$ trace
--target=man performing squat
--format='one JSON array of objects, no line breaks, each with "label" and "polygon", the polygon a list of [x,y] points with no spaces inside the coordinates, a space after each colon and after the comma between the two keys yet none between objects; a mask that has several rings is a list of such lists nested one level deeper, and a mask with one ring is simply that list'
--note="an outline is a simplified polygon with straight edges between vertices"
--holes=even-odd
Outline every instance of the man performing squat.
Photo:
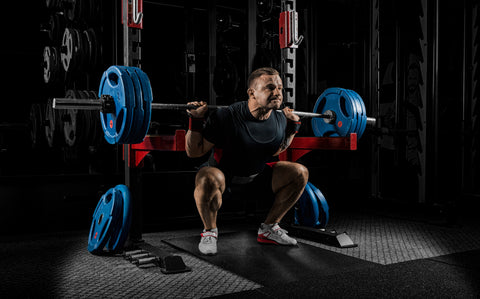
[{"label": "man performing squat", "polygon": [[193,102],[187,103],[199,107],[195,110],[187,110],[190,117],[190,125],[186,137],[186,152],[189,157],[201,157],[215,147],[215,163],[201,168],[196,175],[194,196],[199,214],[204,224],[204,228],[199,245],[200,252],[204,254],[215,254],[217,250],[218,229],[216,223],[218,211],[222,204],[222,196],[233,190],[250,188],[263,189],[274,198],[273,204],[264,222],[259,227],[257,241],[261,243],[288,245],[296,245],[297,241],[287,235],[286,231],[279,227],[279,222],[300,197],[308,180],[308,170],[301,164],[283,161],[266,165],[270,160],[288,148],[300,126],[299,117],[293,113],[293,109],[285,108],[279,112],[283,99],[282,91],[283,87],[278,71],[272,68],[261,68],[252,72],[247,81],[248,101],[237,102],[226,108],[221,108],[213,111],[205,122],[204,118],[208,108],[205,102]]}]

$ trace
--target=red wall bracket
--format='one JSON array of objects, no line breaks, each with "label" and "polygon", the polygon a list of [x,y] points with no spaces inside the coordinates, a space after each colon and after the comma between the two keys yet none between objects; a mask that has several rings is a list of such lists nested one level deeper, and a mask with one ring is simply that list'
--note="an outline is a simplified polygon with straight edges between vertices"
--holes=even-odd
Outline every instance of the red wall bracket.
[{"label": "red wall bracket", "polygon": [[296,161],[306,154],[313,150],[357,150],[357,134],[352,132],[349,136],[345,137],[295,137],[292,142],[292,143],[288,149],[279,155],[279,159],[282,161]]},{"label": "red wall bracket", "polygon": [[[314,150],[357,150],[357,133],[352,133],[346,137],[295,137],[288,149],[279,155],[280,161],[296,161],[306,154]],[[186,130],[176,130],[175,135],[147,135],[142,143],[129,145],[129,167],[133,168],[140,167],[142,162],[146,155],[152,151],[185,151],[185,140]]]}]

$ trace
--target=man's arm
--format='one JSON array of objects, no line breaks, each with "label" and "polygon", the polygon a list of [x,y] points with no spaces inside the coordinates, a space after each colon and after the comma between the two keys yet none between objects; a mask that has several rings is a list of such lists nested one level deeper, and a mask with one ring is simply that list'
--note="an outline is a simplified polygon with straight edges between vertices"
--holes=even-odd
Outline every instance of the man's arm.
[{"label": "man's arm", "polygon": [[204,121],[205,121],[205,113],[207,112],[208,108],[205,102],[189,102],[188,105],[194,105],[200,107],[195,110],[186,110],[190,117],[189,122],[189,129],[186,134],[185,138],[186,146],[185,145],[187,156],[193,158],[200,157],[204,155],[211,150],[214,146],[214,144],[205,139],[202,134]]},{"label": "man's arm", "polygon": [[286,135],[284,140],[280,146],[279,150],[274,154],[274,156],[278,156],[278,155],[286,150],[291,144],[301,124],[299,116],[293,113],[293,109],[288,108],[284,108],[283,111],[287,119],[287,122]]},{"label": "man's arm", "polygon": [[206,140],[200,132],[197,132],[189,130],[187,132],[185,137],[186,141],[186,152],[188,157],[193,158],[200,157],[204,155],[214,147],[214,144]]}]

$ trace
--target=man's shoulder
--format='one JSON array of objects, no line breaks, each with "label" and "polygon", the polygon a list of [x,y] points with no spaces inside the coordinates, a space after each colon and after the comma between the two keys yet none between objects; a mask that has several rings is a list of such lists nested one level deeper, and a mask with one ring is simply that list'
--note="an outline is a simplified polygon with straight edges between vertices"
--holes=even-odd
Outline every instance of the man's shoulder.
[{"label": "man's shoulder", "polygon": [[223,107],[222,107],[215,109],[209,114],[209,119],[210,119],[216,122],[225,122],[228,118],[232,118],[230,116],[238,110],[237,103],[235,103],[229,106]]},{"label": "man's shoulder", "polygon": [[235,111],[245,109],[246,106],[248,109],[248,102],[246,101],[238,101],[240,102],[235,102],[228,107],[230,110]]},{"label": "man's shoulder", "polygon": [[240,102],[236,102],[226,107],[222,107],[215,110],[214,114],[216,118],[224,120],[224,119],[231,118],[232,115],[242,115],[245,113],[245,109],[248,109],[248,105],[246,101],[242,101]]}]

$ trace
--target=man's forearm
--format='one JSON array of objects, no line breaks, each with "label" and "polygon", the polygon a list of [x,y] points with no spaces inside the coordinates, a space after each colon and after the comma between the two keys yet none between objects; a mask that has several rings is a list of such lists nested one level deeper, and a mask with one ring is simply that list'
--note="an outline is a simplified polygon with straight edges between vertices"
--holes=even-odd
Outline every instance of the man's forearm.
[{"label": "man's forearm", "polygon": [[291,144],[295,136],[295,133],[292,134],[288,136],[286,136],[284,140],[280,146],[279,150],[274,154],[274,156],[278,156],[278,155],[286,150]]},{"label": "man's forearm", "polygon": [[194,158],[195,157],[199,157],[203,155],[204,153],[204,141],[202,133],[196,131],[188,130],[185,137],[186,141],[186,146],[185,144],[187,156]]},{"label": "man's forearm", "polygon": [[279,155],[281,153],[287,149],[291,144],[295,136],[298,132],[300,128],[301,124],[300,120],[294,121],[290,119],[288,120],[287,121],[287,125],[285,134],[286,134],[285,138],[282,143],[279,149],[274,155],[275,156]]}]

